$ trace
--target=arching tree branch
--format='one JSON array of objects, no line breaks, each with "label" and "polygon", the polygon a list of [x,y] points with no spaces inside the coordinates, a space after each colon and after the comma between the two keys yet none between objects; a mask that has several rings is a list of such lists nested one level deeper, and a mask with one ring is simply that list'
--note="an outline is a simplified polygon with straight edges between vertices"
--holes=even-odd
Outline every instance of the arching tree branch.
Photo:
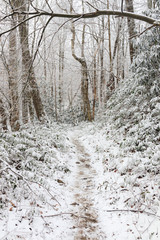
[{"label": "arching tree branch", "polygon": [[[101,16],[107,16],[111,15],[115,16],[132,18],[138,20],[143,21],[150,24],[157,26],[160,26],[160,19],[156,19],[143,15],[130,12],[123,11],[107,10],[101,10],[87,13],[81,14],[73,14],[61,13],[57,13],[42,11],[38,10],[34,12],[28,12],[22,11],[24,12],[16,11],[11,14],[13,15],[15,14],[28,15],[32,16],[27,19],[25,19],[25,21],[30,20],[37,17],[44,16],[49,16],[53,18],[65,18],[78,19],[87,18],[85,19],[95,18]],[[13,30],[14,29],[10,29],[1,33],[0,32],[0,36],[1,36],[6,33]],[[10,14],[10,15],[4,17],[5,19],[8,17],[12,15]],[[0,20],[1,21],[3,21],[3,19]]]}]

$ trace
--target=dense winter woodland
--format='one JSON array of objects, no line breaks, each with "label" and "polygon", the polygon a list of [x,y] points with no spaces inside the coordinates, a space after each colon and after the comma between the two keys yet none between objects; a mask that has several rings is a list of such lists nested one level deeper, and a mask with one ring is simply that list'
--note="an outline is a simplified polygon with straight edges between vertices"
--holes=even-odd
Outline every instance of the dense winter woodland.
[{"label": "dense winter woodland", "polygon": [[147,240],[160,240],[160,0],[27,0],[0,0],[0,7],[0,240],[15,240],[19,239],[32,240],[130,240],[140,239]]}]

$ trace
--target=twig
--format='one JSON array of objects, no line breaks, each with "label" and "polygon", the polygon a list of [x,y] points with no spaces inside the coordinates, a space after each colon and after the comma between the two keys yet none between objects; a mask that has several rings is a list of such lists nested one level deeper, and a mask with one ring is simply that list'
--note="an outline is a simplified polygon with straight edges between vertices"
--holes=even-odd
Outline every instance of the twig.
[{"label": "twig", "polygon": [[0,170],[0,174],[4,172],[9,168],[7,167],[5,168]]},{"label": "twig", "polygon": [[23,180],[31,191],[33,193],[37,196],[38,196],[32,189],[29,184],[28,182],[33,183],[41,187],[47,191],[47,192],[52,198],[54,200],[59,204],[60,207],[61,205],[57,199],[56,201],[56,199],[51,193],[48,189],[47,189],[41,184],[31,180],[27,179],[17,172],[11,168],[9,164],[5,161],[1,159],[0,160],[0,161],[6,164],[7,165],[6,169],[3,169],[3,171],[4,171],[8,169],[13,173],[19,177],[21,181],[22,180]]},{"label": "twig", "polygon": [[62,8],[58,2],[57,0],[56,1],[56,5],[63,11],[67,13],[68,13],[67,9]]},{"label": "twig", "polygon": [[148,212],[143,210],[139,210],[127,209],[129,210],[125,209],[113,209],[111,210],[106,210],[106,212],[129,212],[138,213],[142,213],[152,216],[156,217],[160,219],[160,216],[153,213]]},{"label": "twig", "polygon": [[41,16],[41,13],[37,13],[39,14],[32,16],[28,18],[27,18],[13,27],[1,33],[0,32],[0,37],[5,34],[10,32],[14,30],[24,23],[36,17]]},{"label": "twig", "polygon": [[155,220],[154,218],[150,223],[148,227],[144,230],[142,234],[143,234],[148,230]]},{"label": "twig", "polygon": [[52,215],[44,216],[43,217],[43,218],[54,217],[60,216],[63,215],[71,215],[71,218],[73,216],[77,218],[82,218],[88,221],[95,223],[97,222],[97,220],[93,218],[91,218],[84,216],[79,216],[73,213],[61,213]]},{"label": "twig", "polygon": [[37,55],[38,50],[42,41],[44,33],[46,29],[53,17],[51,16],[46,23],[42,31],[40,38],[38,42],[37,49],[33,57],[33,60],[31,65],[33,65],[33,63]]},{"label": "twig", "polygon": [[97,11],[100,11],[90,3],[87,1],[86,3],[90,6]]},{"label": "twig", "polygon": [[83,13],[80,17],[73,21],[73,23],[74,23],[82,18],[83,18],[84,14]]},{"label": "twig", "polygon": [[48,4],[48,0],[45,0],[46,3],[52,13],[53,13],[53,11],[49,3]]},{"label": "twig", "polygon": [[55,36],[63,26],[67,23],[72,20],[71,18],[69,19],[60,25],[59,27],[54,34],[52,38],[52,41]]},{"label": "twig", "polygon": [[[29,73],[28,74],[27,79],[21,93],[21,95],[23,91],[24,93],[25,87],[26,89],[28,83],[30,79],[31,69],[38,53],[40,45],[42,41],[44,33],[46,29],[53,17],[52,15],[48,20],[43,29],[39,40],[38,43],[37,48],[35,52],[32,60],[30,64],[30,66],[28,70]],[[57,33],[67,22],[71,21],[71,19],[69,19],[63,23],[54,34],[52,38],[52,40]]]},{"label": "twig", "polygon": [[46,13],[47,12],[38,8],[33,5],[33,1],[30,1],[30,4],[35,11],[38,12],[42,12]]},{"label": "twig", "polygon": [[38,185],[47,191],[47,192],[52,198],[54,200],[59,204],[60,207],[61,205],[58,201],[58,199],[57,201],[53,195],[52,195],[50,191],[41,184],[34,181],[28,180],[28,179],[26,180],[30,182]]},{"label": "twig", "polygon": [[31,70],[33,66],[33,64],[35,60],[40,46],[43,38],[44,33],[46,29],[53,17],[51,16],[46,23],[44,27],[40,36],[40,38],[38,42],[37,48],[35,52],[31,62],[30,65],[29,69],[28,70],[28,74],[27,79],[23,88],[21,92],[21,95],[23,91],[24,93],[25,88],[26,90],[27,85],[30,80]]},{"label": "twig", "polygon": [[132,38],[140,37],[142,34],[156,26],[156,24],[155,26],[154,24],[150,26],[140,33],[130,37],[129,40],[134,39]]},{"label": "twig", "polygon": [[20,179],[24,181],[32,193],[36,195],[37,196],[38,196],[32,189],[26,179],[21,175],[15,171],[10,167],[7,167],[7,169],[8,169],[13,173],[19,177]]}]

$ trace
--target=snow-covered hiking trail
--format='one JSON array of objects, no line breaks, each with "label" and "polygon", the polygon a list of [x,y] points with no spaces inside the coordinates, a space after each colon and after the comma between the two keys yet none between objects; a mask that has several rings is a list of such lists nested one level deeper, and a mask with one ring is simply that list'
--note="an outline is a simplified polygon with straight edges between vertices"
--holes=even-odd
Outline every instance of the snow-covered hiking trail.
[{"label": "snow-covered hiking trail", "polygon": [[96,179],[98,174],[94,168],[91,163],[91,155],[89,155],[84,147],[80,141],[78,141],[78,137],[77,134],[75,139],[75,135],[72,140],[72,141],[76,148],[77,156],[77,162],[76,160],[77,169],[74,174],[72,190],[74,195],[74,199],[75,201],[72,205],[78,206],[77,207],[79,217],[80,216],[81,216],[76,222],[76,227],[78,230],[75,235],[74,239],[76,240],[95,239],[105,239],[104,235],[101,230],[98,221],[98,211],[94,205],[95,205],[94,201],[96,186]]},{"label": "snow-covered hiking trail", "polygon": [[[120,149],[120,142],[118,142],[116,135],[108,134],[102,131],[96,132],[94,128],[88,126],[86,129],[72,131],[70,138],[74,146],[75,154],[75,163],[72,178],[73,183],[74,207],[71,211],[75,212],[79,217],[75,226],[77,230],[73,239],[96,240],[104,239],[115,240],[130,239],[128,240],[141,239],[159,239],[160,236],[158,232],[158,224],[160,223],[155,216],[145,216],[145,214],[141,216],[141,205],[143,204],[140,199],[138,204],[137,198],[139,197],[137,189],[133,189],[132,186],[126,186],[128,185],[127,181],[132,181],[129,176],[119,173],[114,161],[116,157],[118,161],[126,156]],[[130,208],[127,204],[132,198],[132,201],[137,203],[137,214],[132,205]],[[122,168],[125,168],[121,162],[117,165]],[[130,165],[126,167],[130,169]],[[121,136],[118,136],[120,141]],[[136,175],[135,179],[139,177]]]},{"label": "snow-covered hiking trail", "polygon": [[[152,169],[150,157],[142,152],[131,151],[126,145],[121,143],[125,141],[124,136],[117,132],[112,126],[94,123],[86,124],[73,127],[63,126],[54,126],[49,128],[43,127],[35,130],[34,136],[25,133],[30,139],[32,147],[26,149],[25,161],[29,163],[31,156],[35,162],[36,168],[32,167],[32,171],[28,173],[23,170],[22,175],[26,176],[26,180],[22,182],[22,189],[15,190],[15,197],[9,192],[7,196],[7,203],[0,216],[0,240],[16,240],[20,239],[29,240],[136,240],[140,239],[145,240],[160,240],[160,178],[159,173]],[[18,143],[13,149],[18,149],[20,144]],[[35,138],[37,142],[35,146]]]}]

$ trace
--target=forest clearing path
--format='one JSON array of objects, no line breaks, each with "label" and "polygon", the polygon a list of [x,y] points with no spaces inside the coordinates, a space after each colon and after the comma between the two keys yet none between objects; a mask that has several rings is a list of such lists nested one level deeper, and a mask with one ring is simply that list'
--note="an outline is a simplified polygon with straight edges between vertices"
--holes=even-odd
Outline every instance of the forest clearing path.
[{"label": "forest clearing path", "polygon": [[[101,131],[96,131],[92,125],[82,128],[77,127],[69,134],[69,138],[73,146],[72,150],[73,154],[73,169],[70,183],[73,199],[69,211],[75,213],[74,225],[73,240],[104,240],[109,239],[114,240],[131,239],[129,240],[140,239],[146,240],[147,239],[158,240],[158,219],[154,216],[143,213],[141,214],[141,208],[151,212],[149,204],[147,209],[147,207],[140,198],[141,190],[143,194],[143,186],[144,180],[148,185],[148,181],[153,182],[147,177],[138,177],[140,173],[132,170],[131,162],[135,158],[134,154],[124,150],[120,144],[122,136],[117,134],[111,130]],[[133,207],[132,204],[137,212],[137,213],[132,212]]]},{"label": "forest clearing path", "polygon": [[78,160],[75,164],[77,165],[76,170],[74,174],[73,191],[74,197],[74,201],[73,206],[75,205],[77,206],[78,214],[81,218],[76,219],[76,226],[74,226],[78,229],[74,237],[74,240],[87,240],[91,239],[93,240],[106,239],[100,228],[98,221],[98,209],[96,209],[94,202],[95,201],[96,179],[98,175],[98,174],[94,167],[91,163],[91,156],[87,151],[83,145],[78,138],[78,134],[77,136],[72,138],[72,143],[73,143],[75,147]]},{"label": "forest clearing path", "polygon": [[[14,136],[12,133],[7,133],[5,141],[1,141],[7,150],[10,158],[12,156],[9,151],[17,152],[22,158],[23,168],[19,170],[12,166],[15,175],[14,180],[17,185],[14,191],[9,190],[3,195],[5,206],[0,212],[0,240],[15,240],[19,239],[32,240],[126,240],[159,240],[160,232],[160,202],[159,198],[160,194],[160,180],[158,172],[147,171],[147,166],[149,170],[156,169],[156,165],[152,165],[150,156],[154,156],[152,152],[149,156],[147,152],[131,151],[124,135],[119,133],[112,125],[104,125],[96,123],[84,123],[78,126],[54,125],[48,128],[41,126],[35,129],[31,129]],[[21,174],[25,178],[18,181],[17,175]],[[6,158],[5,150],[2,157]],[[5,187],[6,179],[2,183]]]}]

